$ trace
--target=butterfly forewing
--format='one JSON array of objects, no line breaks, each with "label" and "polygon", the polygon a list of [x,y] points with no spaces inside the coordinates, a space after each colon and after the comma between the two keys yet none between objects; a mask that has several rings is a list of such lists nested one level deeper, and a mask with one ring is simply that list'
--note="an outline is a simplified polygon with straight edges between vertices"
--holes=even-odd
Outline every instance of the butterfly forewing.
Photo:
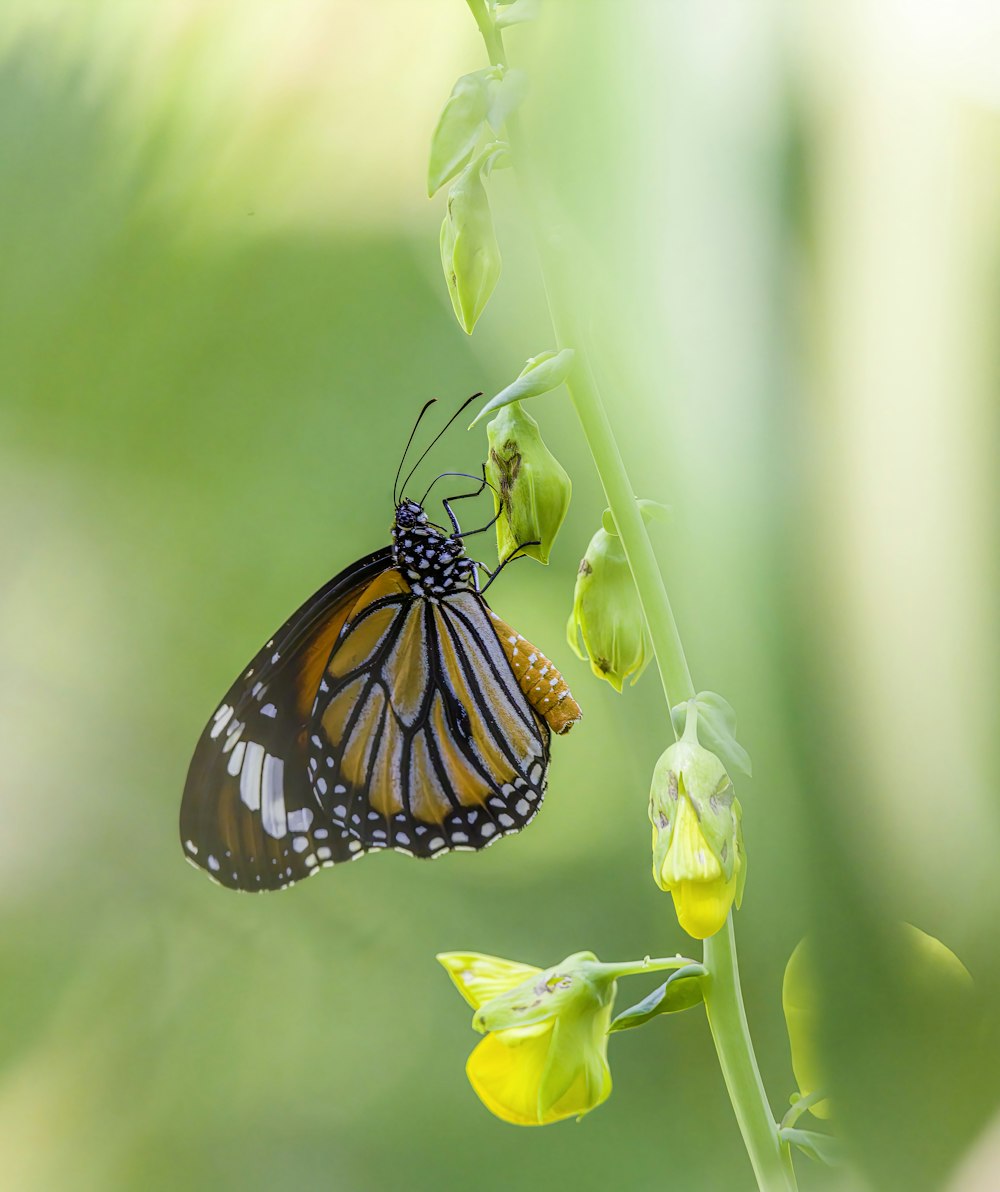
[{"label": "butterfly forewing", "polygon": [[353,609],[321,680],[308,736],[308,772],[326,820],[349,837],[346,848],[353,853],[390,847],[416,856],[436,856],[452,849],[479,849],[524,826],[534,816],[544,791],[550,731],[523,697],[481,595],[465,589],[434,600],[415,599],[401,573],[390,569],[376,580]]},{"label": "butterfly forewing", "polygon": [[373,580],[391,564],[390,550],[383,550],[363,559],[333,579],[298,609],[259,652],[231,688],[202,733],[190,766],[181,807],[180,833],[186,855],[221,884],[243,890],[266,890],[284,887],[324,865],[351,856],[349,836],[327,821],[306,775],[306,729],[318,684],[347,616]]}]

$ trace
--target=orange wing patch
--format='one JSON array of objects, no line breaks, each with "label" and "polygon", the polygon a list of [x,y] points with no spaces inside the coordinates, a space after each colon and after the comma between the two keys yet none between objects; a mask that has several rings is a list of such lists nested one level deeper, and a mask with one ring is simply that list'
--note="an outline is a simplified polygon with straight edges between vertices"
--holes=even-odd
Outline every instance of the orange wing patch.
[{"label": "orange wing patch", "polygon": [[490,615],[502,646],[522,691],[535,711],[542,716],[552,731],[558,735],[568,732],[582,716],[582,711],[573,697],[563,676],[550,660],[491,610]]}]

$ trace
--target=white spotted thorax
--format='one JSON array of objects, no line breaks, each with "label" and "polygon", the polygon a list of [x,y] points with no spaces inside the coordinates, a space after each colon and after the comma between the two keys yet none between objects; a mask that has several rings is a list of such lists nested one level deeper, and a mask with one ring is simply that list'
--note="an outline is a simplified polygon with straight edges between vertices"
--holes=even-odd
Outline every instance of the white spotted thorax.
[{"label": "white spotted thorax", "polygon": [[391,529],[393,559],[396,566],[403,574],[414,594],[432,599],[469,587],[473,582],[473,563],[466,555],[461,537],[457,533],[449,535],[430,523],[422,507],[412,500],[404,499],[397,505],[394,524]]}]

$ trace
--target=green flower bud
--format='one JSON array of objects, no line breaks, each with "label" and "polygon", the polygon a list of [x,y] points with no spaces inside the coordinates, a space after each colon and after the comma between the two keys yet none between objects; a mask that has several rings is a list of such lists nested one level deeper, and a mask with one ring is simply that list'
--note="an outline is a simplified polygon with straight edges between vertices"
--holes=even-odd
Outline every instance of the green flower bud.
[{"label": "green flower bud", "polygon": [[651,785],[649,815],[652,824],[653,876],[660,888],[671,893],[679,923],[689,935],[703,940],[722,928],[733,904],[740,905],[746,868],[741,822],[742,811],[722,761],[698,743],[696,734],[697,712],[689,712],[685,736],[662,754],[655,767]]},{"label": "green flower bud", "polygon": [[516,402],[503,407],[487,427],[489,453],[485,476],[494,488],[494,507],[499,516],[496,523],[498,556],[503,561],[526,543],[538,543],[524,548],[523,553],[547,565],[552,545],[568,510],[571,494],[571,482],[569,476],[542,441],[537,422]]},{"label": "green flower bud", "polygon": [[593,674],[611,683],[620,693],[625,679],[631,676],[631,684],[635,683],[652,657],[652,649],[639,599],[620,539],[603,528],[594,535],[580,564],[576,581],[573,609],[567,625],[567,635],[570,646],[583,661],[589,660]]},{"label": "green flower bud", "polygon": [[[782,989],[782,1002],[789,1039],[793,1072],[802,1098],[824,1091],[827,1085],[821,1056],[817,1042],[820,1008],[812,940],[806,936],[793,950],[786,967]],[[973,982],[968,971],[956,955],[941,942],[908,923],[897,923],[891,938],[904,985],[939,999],[972,1008]],[[825,1098],[810,1106],[810,1112],[817,1118],[829,1120],[833,1115],[830,1099]]]},{"label": "green flower bud", "polygon": [[494,146],[463,169],[449,189],[446,215],[441,227],[440,246],[442,265],[456,317],[465,331],[470,335],[493,291],[501,273],[501,259],[483,176],[506,150],[504,146]]},{"label": "green flower bud", "polygon": [[611,1092],[611,1077],[607,1062],[607,1039],[616,986],[612,977],[590,952],[580,952],[546,971],[480,954],[445,953],[438,956],[462,995],[475,1008],[473,1027],[486,1036],[470,1055],[466,1071],[472,1086],[487,1108],[505,1121],[520,1125],[541,1125],[586,1113],[604,1101]]}]

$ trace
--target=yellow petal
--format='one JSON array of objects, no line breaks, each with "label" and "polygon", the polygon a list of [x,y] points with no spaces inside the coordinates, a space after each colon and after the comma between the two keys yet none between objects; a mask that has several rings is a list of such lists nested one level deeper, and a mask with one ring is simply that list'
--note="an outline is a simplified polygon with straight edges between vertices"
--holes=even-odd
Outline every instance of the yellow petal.
[{"label": "yellow petal", "polygon": [[496,1032],[488,1035],[479,1043],[470,1056],[465,1070],[474,1090],[488,1109],[503,1120],[518,1125],[540,1125],[557,1119],[549,1115],[543,1117],[539,1104],[539,1094],[547,1067],[553,1025],[551,1021],[532,1028]]},{"label": "yellow petal", "polygon": [[721,879],[723,873],[721,864],[710,848],[701,830],[697,815],[689,799],[682,794],[677,801],[676,822],[668,851],[664,859],[659,877],[662,888],[671,889],[676,883],[687,882],[708,883]]},{"label": "yellow petal", "polygon": [[485,954],[452,952],[438,954],[437,959],[445,967],[462,996],[476,1010],[492,998],[513,989],[524,981],[541,973],[541,969]]},{"label": "yellow petal", "polygon": [[712,882],[682,881],[671,888],[676,915],[681,926],[691,937],[698,939],[705,939],[715,934],[724,926],[735,897],[737,879],[735,874],[728,883],[722,877]]}]

